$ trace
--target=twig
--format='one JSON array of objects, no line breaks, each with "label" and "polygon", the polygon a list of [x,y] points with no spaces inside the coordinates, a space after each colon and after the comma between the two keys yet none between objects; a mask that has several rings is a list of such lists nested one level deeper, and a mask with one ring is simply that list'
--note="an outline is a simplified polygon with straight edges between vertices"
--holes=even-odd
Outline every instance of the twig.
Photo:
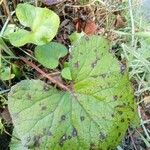
[{"label": "twig", "polygon": [[4,132],[11,137],[12,137],[18,140],[19,142],[20,140],[20,139],[13,135],[12,135],[4,129]]},{"label": "twig", "polygon": [[[8,17],[4,25],[3,26],[2,30],[0,32],[0,37],[3,36],[5,30],[10,20],[10,17]],[[14,10],[11,14],[11,17],[15,12]]]},{"label": "twig", "polygon": [[66,4],[65,6],[77,8],[84,7],[88,7],[92,5],[97,1],[101,3],[102,5],[106,7],[105,1],[104,3],[102,0],[94,0],[86,4],[82,5],[72,5]]},{"label": "twig", "polygon": [[137,150],[137,148],[135,144],[134,140],[131,133],[129,129],[128,128],[128,132],[130,137],[135,150]]},{"label": "twig", "polygon": [[35,6],[38,7],[38,0],[35,0]]},{"label": "twig", "polygon": [[5,7],[7,15],[9,16],[11,23],[13,23],[13,20],[8,6],[7,0],[3,0],[3,3]]},{"label": "twig", "polygon": [[5,90],[1,91],[0,90],[0,95],[1,95],[10,91],[10,89]]},{"label": "twig", "polygon": [[21,57],[20,59],[25,62],[25,63],[33,68],[38,72],[48,79],[54,84],[55,84],[61,89],[65,91],[70,91],[70,89],[69,88],[58,81],[54,79],[42,70],[37,66],[31,62],[26,59],[27,58]]},{"label": "twig", "polygon": [[141,123],[141,125],[145,134],[148,139],[150,139],[150,137],[146,129],[144,124],[143,123],[142,117],[141,114],[140,107],[138,107],[138,112]]}]

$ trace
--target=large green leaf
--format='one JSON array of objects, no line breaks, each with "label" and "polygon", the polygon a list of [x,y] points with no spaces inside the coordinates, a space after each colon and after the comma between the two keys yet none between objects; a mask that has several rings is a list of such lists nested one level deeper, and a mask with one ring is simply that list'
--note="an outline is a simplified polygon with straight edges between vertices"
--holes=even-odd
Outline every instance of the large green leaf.
[{"label": "large green leaf", "polygon": [[16,15],[22,25],[31,29],[31,31],[28,31],[24,29],[20,29],[15,32],[8,35],[8,37],[10,41],[12,44],[13,45],[17,47],[22,46],[28,43],[32,43],[38,45],[42,45],[52,40],[56,34],[60,23],[58,15],[53,12],[53,11],[46,8],[43,8],[35,7],[29,4],[25,3],[23,4],[18,4],[16,10]]},{"label": "large green leaf", "polygon": [[15,128],[23,146],[30,148],[28,149],[53,150],[57,150],[61,149],[66,150],[86,150],[90,149],[101,150],[109,150],[115,149],[121,139],[124,135],[129,125],[136,116],[136,106],[134,103],[133,91],[128,78],[128,74],[120,69],[120,65],[114,56],[109,51],[109,43],[104,38],[94,36],[88,39],[83,39],[72,49],[69,64],[73,81],[71,90],[66,92],[54,88],[47,85],[43,81],[37,80],[25,80],[12,87],[8,97],[8,105],[10,113],[12,117]]}]

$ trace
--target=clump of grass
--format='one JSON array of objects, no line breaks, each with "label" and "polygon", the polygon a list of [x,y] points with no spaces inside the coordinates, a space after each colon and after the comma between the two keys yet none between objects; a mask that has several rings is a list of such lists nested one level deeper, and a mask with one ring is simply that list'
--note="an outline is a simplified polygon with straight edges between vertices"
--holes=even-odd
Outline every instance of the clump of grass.
[{"label": "clump of grass", "polygon": [[127,59],[128,63],[129,70],[130,76],[130,78],[134,79],[138,83],[138,87],[136,91],[135,90],[135,95],[138,96],[142,94],[143,92],[148,91],[150,90],[150,44],[145,41],[144,39],[140,39],[140,42],[137,42],[141,45],[138,47],[130,47],[125,44],[122,44],[123,51],[124,53],[124,57]]},{"label": "clump of grass", "polygon": [[[144,99],[143,98],[147,96],[145,93],[149,93],[147,94],[150,95],[150,48],[150,33],[148,29],[149,25],[148,21],[146,19],[145,21],[145,16],[143,16],[143,8],[139,0],[134,0],[136,1],[138,5],[134,6],[132,5],[130,0],[128,0],[129,4],[130,11],[126,15],[126,17],[128,21],[128,25],[125,30],[117,31],[115,32],[118,33],[120,37],[129,39],[121,43],[122,51],[122,59],[126,59],[128,67],[129,67],[129,75],[131,80],[134,81],[135,89],[135,95],[137,98],[138,108],[138,112],[140,119],[140,123],[141,127],[143,130],[143,132],[137,130],[138,135],[139,135],[138,139],[141,139],[145,144],[148,149],[150,146],[150,137],[149,133],[150,133],[147,125],[150,123],[150,120],[144,120],[143,116],[146,110],[142,107]],[[144,112],[141,111],[141,108],[144,109]]]}]

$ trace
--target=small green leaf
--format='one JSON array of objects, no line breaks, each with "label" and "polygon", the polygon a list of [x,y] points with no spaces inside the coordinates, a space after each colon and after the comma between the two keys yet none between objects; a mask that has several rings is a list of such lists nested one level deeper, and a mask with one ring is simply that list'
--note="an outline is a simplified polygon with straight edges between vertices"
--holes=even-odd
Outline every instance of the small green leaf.
[{"label": "small green leaf", "polygon": [[85,32],[77,33],[79,32],[75,32],[73,33],[69,36],[69,40],[70,39],[72,45],[79,41],[85,34],[83,33]]},{"label": "small green leaf", "polygon": [[61,73],[61,76],[65,79],[72,80],[70,69],[71,68],[67,67],[63,69]]},{"label": "small green leaf", "polygon": [[57,67],[59,63],[59,58],[64,57],[67,53],[67,48],[61,44],[55,42],[51,42],[51,43],[45,45],[39,46],[38,45],[35,49],[35,56],[40,63],[44,66],[48,68],[53,69]]},{"label": "small green leaf", "polygon": [[127,71],[123,72],[121,71],[119,61],[109,52],[109,44],[107,40],[100,37],[95,36],[88,39],[83,38],[78,44],[74,45],[69,62],[69,66],[71,73],[72,81],[70,91],[61,91],[48,85],[42,81],[38,80],[25,80],[12,87],[8,97],[8,107],[16,130],[19,138],[21,139],[22,145],[30,149],[38,149],[43,150],[47,149],[54,150],[65,150],[74,149],[87,150],[91,149],[100,150],[100,149],[105,150],[111,149],[112,150],[116,148],[123,137],[129,125],[137,114],[137,109],[134,100],[133,90],[129,80]]},{"label": "small green leaf", "polygon": [[60,21],[58,15],[53,12],[53,11],[46,8],[43,8],[35,7],[29,4],[25,3],[21,4],[18,4],[16,10],[16,14],[20,22],[23,26],[28,27],[32,30],[31,31],[23,30],[25,29],[20,29],[15,32],[8,35],[8,37],[10,41],[12,44],[13,45],[17,47],[22,46],[28,43],[32,43],[38,45],[42,45],[47,43],[53,39],[57,32],[59,25]]}]

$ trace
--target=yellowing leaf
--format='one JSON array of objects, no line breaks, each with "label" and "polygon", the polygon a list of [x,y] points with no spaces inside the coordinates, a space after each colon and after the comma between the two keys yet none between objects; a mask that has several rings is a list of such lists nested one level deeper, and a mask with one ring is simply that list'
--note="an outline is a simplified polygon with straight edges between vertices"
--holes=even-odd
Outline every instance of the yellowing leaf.
[{"label": "yellowing leaf", "polygon": [[32,30],[30,31],[28,31],[24,29],[20,29],[15,32],[8,35],[9,41],[10,39],[11,44],[17,47],[22,46],[28,43],[32,43],[38,45],[42,45],[52,40],[56,34],[59,26],[60,21],[58,15],[53,12],[53,11],[46,8],[43,8],[35,7],[29,4],[25,3],[23,4],[18,4],[16,10],[16,14],[19,20],[19,21],[23,26],[28,27]]}]

